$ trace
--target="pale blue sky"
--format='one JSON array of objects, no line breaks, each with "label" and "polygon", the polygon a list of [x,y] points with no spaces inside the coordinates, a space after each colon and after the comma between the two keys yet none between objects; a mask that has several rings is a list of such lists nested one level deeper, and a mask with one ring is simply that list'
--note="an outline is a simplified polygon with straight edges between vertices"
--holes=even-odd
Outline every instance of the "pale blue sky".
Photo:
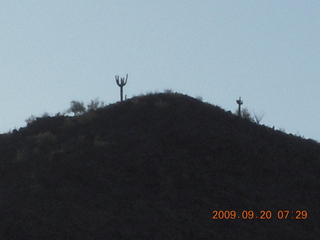
[{"label": "pale blue sky", "polygon": [[194,97],[202,96],[204,101],[232,111],[237,108],[236,99],[242,97],[244,104],[250,111],[264,115],[261,123],[271,127],[282,128],[288,133],[298,134],[320,141],[320,67],[320,1],[274,0],[269,1],[255,0],[222,1],[208,0],[160,0],[156,1],[146,0],[123,1],[119,0],[95,0],[91,1],[77,0],[15,1],[1,1],[0,12],[0,107],[1,111],[0,132],[6,132],[26,125],[24,120],[32,115],[40,116],[45,112],[53,114],[67,110],[72,100],[88,102],[98,97],[107,103],[113,103],[119,100],[119,89],[113,76],[129,74],[128,82],[123,91],[129,97],[152,91],[162,91],[168,88]]}]

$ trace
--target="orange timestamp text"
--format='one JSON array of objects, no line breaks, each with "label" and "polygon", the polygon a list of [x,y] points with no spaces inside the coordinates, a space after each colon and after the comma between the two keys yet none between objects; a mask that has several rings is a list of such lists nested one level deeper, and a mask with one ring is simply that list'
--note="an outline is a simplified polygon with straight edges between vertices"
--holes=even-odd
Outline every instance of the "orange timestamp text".
[{"label": "orange timestamp text", "polygon": [[269,219],[273,218],[282,219],[307,219],[308,217],[308,212],[305,210],[298,210],[294,211],[284,210],[279,210],[275,212],[268,210],[255,211],[249,210],[244,210],[240,212],[238,212],[234,210],[228,211],[230,210],[221,211],[223,210],[216,210],[212,211],[213,214],[212,219]]}]

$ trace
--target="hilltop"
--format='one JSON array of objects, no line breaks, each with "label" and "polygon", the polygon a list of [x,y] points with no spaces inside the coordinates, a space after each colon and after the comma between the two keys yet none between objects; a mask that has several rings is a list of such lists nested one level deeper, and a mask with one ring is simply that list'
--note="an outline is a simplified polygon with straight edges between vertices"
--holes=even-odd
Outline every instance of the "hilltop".
[{"label": "hilltop", "polygon": [[[14,133],[0,135],[0,188],[1,194],[0,207],[1,211],[0,232],[2,239],[317,239],[320,234],[319,208],[320,190],[320,144],[262,126],[236,116],[218,107],[182,94],[161,93],[136,97],[85,113],[77,117],[60,116],[39,118]],[[212,219],[215,211],[237,211],[237,219]],[[290,210],[289,218],[279,220],[277,216],[279,210]],[[251,210],[255,212],[254,219],[241,219],[241,214]],[[272,211],[272,219],[261,219],[264,211]]]}]

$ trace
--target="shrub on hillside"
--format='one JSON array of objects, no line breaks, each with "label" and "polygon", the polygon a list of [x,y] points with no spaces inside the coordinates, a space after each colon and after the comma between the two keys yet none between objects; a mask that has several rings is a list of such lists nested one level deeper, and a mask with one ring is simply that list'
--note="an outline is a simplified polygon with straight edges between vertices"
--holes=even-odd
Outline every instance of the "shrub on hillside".
[{"label": "shrub on hillside", "polygon": [[83,114],[86,110],[86,109],[83,102],[76,101],[72,101],[71,104],[70,108],[68,109],[68,113],[72,113],[71,112],[76,116]]},{"label": "shrub on hillside", "polygon": [[87,108],[89,111],[92,110],[97,110],[97,109],[105,106],[104,102],[102,100],[101,103],[97,97],[96,99],[92,100],[91,101],[87,106]]}]

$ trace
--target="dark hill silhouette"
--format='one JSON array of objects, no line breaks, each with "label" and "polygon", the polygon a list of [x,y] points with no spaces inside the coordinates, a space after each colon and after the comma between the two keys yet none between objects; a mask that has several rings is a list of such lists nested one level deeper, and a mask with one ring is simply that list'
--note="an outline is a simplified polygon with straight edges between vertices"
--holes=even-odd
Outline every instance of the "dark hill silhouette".
[{"label": "dark hill silhouette", "polygon": [[[63,116],[39,118],[18,131],[0,136],[0,207],[1,211],[0,230],[1,239],[247,239],[318,239],[320,235],[319,217],[320,165],[320,145],[312,140],[307,140],[262,126],[236,116],[217,107],[181,94],[151,94],[146,96],[140,96],[74,117]],[[212,219],[215,211],[237,211],[237,219]],[[241,219],[241,214],[251,210],[255,212],[254,219]],[[287,219],[278,219],[277,212],[287,210],[291,211]],[[269,211],[273,214],[271,219],[258,219],[263,216],[263,211]],[[308,217],[304,220],[304,212],[298,211],[308,211]]]}]

